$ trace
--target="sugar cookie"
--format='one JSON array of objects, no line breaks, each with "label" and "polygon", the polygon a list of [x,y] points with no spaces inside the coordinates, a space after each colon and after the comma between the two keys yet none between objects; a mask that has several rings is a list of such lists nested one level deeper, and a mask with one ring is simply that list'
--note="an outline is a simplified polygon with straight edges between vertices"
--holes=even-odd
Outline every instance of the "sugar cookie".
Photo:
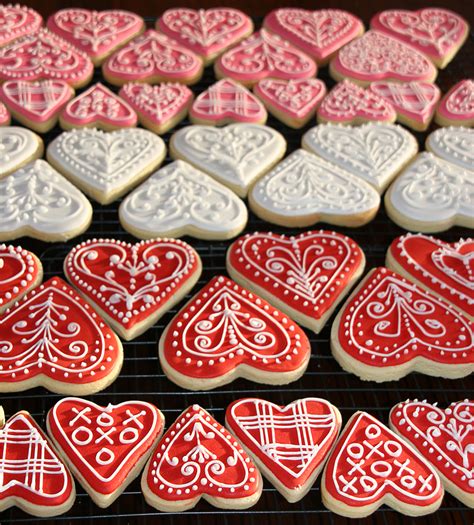
[{"label": "sugar cookie", "polygon": [[437,109],[435,120],[440,126],[457,126],[474,127],[474,79],[464,79],[453,86],[443,97]]},{"label": "sugar cookie", "polygon": [[0,127],[0,179],[13,172],[32,161],[40,158],[43,154],[44,147],[42,139],[30,130],[21,127],[13,126],[8,126],[4,127]]}]

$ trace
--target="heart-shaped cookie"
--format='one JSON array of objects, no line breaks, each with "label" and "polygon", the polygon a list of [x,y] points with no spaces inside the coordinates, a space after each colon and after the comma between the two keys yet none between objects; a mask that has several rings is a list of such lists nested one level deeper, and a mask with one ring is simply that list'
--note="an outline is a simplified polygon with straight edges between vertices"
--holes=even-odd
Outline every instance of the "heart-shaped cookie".
[{"label": "heart-shaped cookie", "polygon": [[193,405],[183,412],[169,428],[158,445],[143,473],[141,486],[147,503],[161,511],[187,510],[193,508],[202,497],[215,506],[236,509],[248,508],[254,505],[260,497],[263,483],[259,472],[236,439],[206,411],[197,405]]},{"label": "heart-shaped cookie", "polygon": [[237,123],[221,128],[195,125],[182,128],[173,135],[170,142],[171,155],[175,158],[182,158],[199,169],[204,171],[233,190],[241,197],[246,197],[249,188],[256,179],[271,168],[275,163],[279,161],[286,151],[286,142],[282,135],[270,127],[254,124]]},{"label": "heart-shaped cookie", "polygon": [[474,129],[459,127],[440,128],[430,134],[427,139],[425,145],[427,150],[431,151],[435,155],[451,163],[459,166],[467,170],[474,171]]},{"label": "heart-shaped cookie", "polygon": [[381,193],[399,172],[418,152],[418,143],[413,135],[400,126],[382,123],[367,123],[356,127],[329,124],[322,124],[311,129],[303,136],[302,146],[311,152],[365,180],[377,189]]},{"label": "heart-shaped cookie", "polygon": [[404,514],[415,516],[429,514],[438,509],[444,496],[444,491],[439,476],[427,461],[413,448],[370,414],[359,411],[354,414],[345,427],[325,468],[322,479],[322,501],[327,508],[338,514],[353,518],[361,518],[370,515],[384,503]]},{"label": "heart-shaped cookie", "polygon": [[413,11],[395,9],[380,12],[373,17],[371,21],[372,28],[389,34],[411,46],[430,58],[437,67],[444,68],[449,63],[463,44],[469,34],[469,25],[462,17],[455,13],[446,9],[431,7]]},{"label": "heart-shaped cookie", "polygon": [[317,398],[306,398],[295,401],[285,406],[279,406],[266,400],[255,398],[246,398],[231,402],[226,411],[226,425],[236,436],[253,457],[259,467],[269,480],[288,501],[295,502],[304,497],[311,488],[324,465],[337,438],[341,424],[341,417],[338,409],[326,400]]},{"label": "heart-shaped cookie", "polygon": [[0,406],[0,452],[2,459],[0,467],[0,512],[14,505],[33,515],[43,517],[56,516],[67,512],[72,506],[76,496],[74,482],[71,475],[44,433],[28,412],[22,411],[15,414],[5,423],[3,410]]},{"label": "heart-shaped cookie", "polygon": [[446,243],[438,239],[421,234],[408,234],[397,238],[393,241],[387,253],[387,266],[441,297],[452,304],[474,321],[474,239],[461,239],[455,243]]},{"label": "heart-shaped cookie", "polygon": [[202,57],[206,64],[212,62],[214,58],[252,32],[253,26],[251,19],[240,10],[222,7],[196,10],[181,7],[166,10],[156,23],[156,28]]},{"label": "heart-shaped cookie", "polygon": [[161,336],[159,344],[159,354],[162,367],[169,378],[184,388],[195,390],[206,390],[226,384],[238,377],[243,377],[263,383],[284,384],[297,380],[305,372],[310,356],[310,344],[303,331],[291,320],[257,296],[222,276],[216,276],[178,312]]},{"label": "heart-shaped cookie", "polygon": [[246,85],[251,86],[263,78],[301,79],[315,76],[317,67],[313,60],[307,55],[277,35],[261,29],[219,57],[215,64],[215,71],[218,78],[229,77]]},{"label": "heart-shaped cookie", "polygon": [[370,82],[378,80],[391,80],[404,82],[413,81],[420,81],[433,82],[437,75],[437,70],[428,58],[413,47],[404,43],[400,40],[380,31],[370,30],[341,49],[335,58],[331,59],[330,68],[331,76],[338,81],[348,77],[366,87]]},{"label": "heart-shaped cookie", "polygon": [[258,232],[245,235],[232,244],[227,255],[227,270],[234,279],[255,292],[305,326],[319,332],[328,317],[363,271],[365,263],[363,252],[357,244],[349,238],[335,232],[321,230],[307,232],[291,237],[264,232]]},{"label": "heart-shaped cookie", "polygon": [[[11,119],[10,114],[6,106],[1,102],[0,103],[0,126],[8,126],[10,123]],[[1,89],[1,84],[0,87]]]},{"label": "heart-shaped cookie", "polygon": [[474,508],[474,461],[472,453],[474,446],[474,401],[468,399],[453,403],[446,409],[438,408],[437,403],[431,404],[426,401],[410,400],[400,403],[393,407],[390,414],[390,425],[392,429],[409,442],[430,462],[438,472],[447,490],[470,508]]},{"label": "heart-shaped cookie", "polygon": [[302,227],[309,226],[321,221],[339,225],[356,226],[365,224],[374,218],[380,204],[380,197],[377,191],[365,181],[309,152],[299,149],[288,156],[269,172],[256,182],[249,194],[249,204],[253,211],[260,217],[276,224],[289,227],[293,226]]},{"label": "heart-shaped cookie", "polygon": [[386,268],[380,267],[370,271],[339,312],[333,324],[331,336],[331,348],[334,356],[342,367],[365,380],[385,381],[396,380],[413,371],[423,372],[429,375],[456,378],[467,376],[474,370],[474,338],[473,323],[448,303]]},{"label": "heart-shaped cookie", "polygon": [[125,229],[140,238],[173,237],[188,235],[206,239],[227,239],[238,235],[246,225],[248,215],[246,206],[232,191],[203,172],[196,169],[186,162],[178,160],[156,171],[152,176],[129,195],[122,203],[119,210],[120,220]]},{"label": "heart-shaped cookie", "polygon": [[43,142],[41,138],[34,133],[22,127],[10,126],[5,127],[0,127],[0,179],[18,169],[29,162],[42,156],[43,152]]},{"label": "heart-shaped cookie", "polygon": [[58,277],[54,277],[39,287],[31,291],[0,318],[0,392],[20,391],[41,385],[56,393],[85,395],[104,389],[113,381],[120,371],[123,359],[121,343],[117,337],[107,326],[95,311],[68,285]]},{"label": "heart-shaped cookie", "polygon": [[282,8],[271,11],[264,19],[264,28],[279,35],[301,49],[316,60],[321,65],[326,63],[330,57],[336,53],[340,48],[353,39],[363,33],[364,27],[361,20],[350,13],[339,9],[330,9],[310,10],[295,8]]},{"label": "heart-shaped cookie", "polygon": [[169,239],[160,239],[131,244],[110,239],[92,239],[77,245],[67,256],[64,263],[64,271],[68,279],[104,316],[121,336],[129,340],[141,334],[170,308],[195,285],[201,271],[201,264],[198,254],[187,244],[179,240]]},{"label": "heart-shaped cookie", "polygon": [[132,38],[143,31],[145,26],[142,18],[132,12],[121,10],[109,10],[99,11],[75,8],[57,10],[48,20],[47,26],[50,30],[65,39],[88,55],[96,66],[101,64],[113,51],[126,43]]},{"label": "heart-shaped cookie", "polygon": [[459,126],[472,127],[474,124],[474,79],[464,79],[453,86],[443,97],[437,109],[435,121],[442,126]]},{"label": "heart-shaped cookie", "polygon": [[141,401],[129,401],[114,405],[100,406],[90,401],[78,398],[63,398],[48,412],[47,419],[48,433],[82,486],[90,495],[95,503],[103,508],[109,506],[138,474],[163,431],[164,418],[161,412],[152,404]]},{"label": "heart-shaped cookie", "polygon": [[87,194],[102,204],[107,204],[114,201],[140,182],[161,164],[166,154],[166,148],[163,140],[151,132],[136,128],[105,132],[96,129],[86,128],[62,133],[49,144],[47,152],[48,161],[56,168]]},{"label": "heart-shaped cookie", "polygon": [[18,38],[36,31],[41,27],[43,21],[41,15],[31,8],[26,6],[9,4],[7,5],[0,5],[0,48]]}]

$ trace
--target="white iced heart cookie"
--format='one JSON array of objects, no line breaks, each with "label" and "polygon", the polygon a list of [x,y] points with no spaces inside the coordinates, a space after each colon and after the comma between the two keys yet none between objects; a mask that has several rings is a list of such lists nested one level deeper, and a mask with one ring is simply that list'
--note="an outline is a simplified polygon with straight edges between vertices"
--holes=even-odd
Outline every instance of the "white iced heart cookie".
[{"label": "white iced heart cookie", "polygon": [[365,180],[375,187],[381,193],[396,175],[416,154],[418,150],[417,141],[413,135],[400,126],[386,123],[367,123],[361,126],[354,127],[331,124],[322,124],[311,129],[303,136],[302,143],[303,147],[311,152]]},{"label": "white iced heart cookie", "polygon": [[21,127],[11,126],[0,127],[0,179],[18,169],[29,162],[42,156],[43,150],[43,142],[41,138],[30,130]]},{"label": "white iced heart cookie", "polygon": [[83,233],[89,225],[92,218],[92,208],[86,197],[74,186],[43,160],[37,160],[28,164],[0,181],[0,240],[10,240],[26,235],[46,241],[64,241]]},{"label": "white iced heart cookie", "polygon": [[195,237],[214,240],[231,238],[239,234],[246,225],[248,215],[245,204],[231,191],[200,170],[196,169],[186,162],[178,160],[160,169],[128,196],[120,205],[119,216],[123,227],[139,238],[176,237],[187,234]]},{"label": "white iced heart cookie", "polygon": [[426,142],[426,148],[434,154],[444,159],[465,169],[474,171],[474,129],[463,127],[446,127],[438,129],[429,135]]},{"label": "white iced heart cookie", "polygon": [[472,171],[465,170],[430,153],[425,152],[418,155],[415,159],[402,173],[390,187],[385,197],[385,205],[390,218],[405,229],[427,233],[431,233],[443,231],[455,225],[474,228],[474,175]]},{"label": "white iced heart cookie", "polygon": [[123,129],[111,132],[105,132],[96,129],[84,128],[63,133],[50,144],[47,151],[47,157],[49,162],[88,195],[103,204],[108,204],[124,194],[127,190],[140,182],[149,174],[160,165],[166,154],[166,148],[163,140],[151,132],[141,129]]},{"label": "white iced heart cookie", "polygon": [[185,127],[174,134],[170,144],[171,153],[174,158],[182,158],[194,166],[204,171],[232,189],[241,197],[245,197],[251,184],[261,175],[270,169],[284,155],[286,148],[286,142],[282,135],[273,129],[263,125],[238,123],[229,125],[223,128],[196,125]]},{"label": "white iced heart cookie", "polygon": [[291,154],[255,184],[249,196],[250,206],[259,217],[279,225],[304,227],[322,221],[337,225],[356,226],[366,224],[374,217],[380,204],[380,197],[377,191],[365,181],[309,152],[301,149]]}]

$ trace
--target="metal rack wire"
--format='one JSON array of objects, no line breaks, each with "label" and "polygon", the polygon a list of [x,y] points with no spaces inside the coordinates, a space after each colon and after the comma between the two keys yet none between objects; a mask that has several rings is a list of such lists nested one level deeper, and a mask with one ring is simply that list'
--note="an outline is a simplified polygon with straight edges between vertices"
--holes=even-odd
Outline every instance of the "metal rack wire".
[{"label": "metal rack wire", "polygon": [[[198,403],[207,409],[222,423],[227,404],[240,397],[253,396],[262,397],[282,405],[305,396],[325,397],[340,409],[344,422],[357,410],[366,410],[387,423],[389,409],[400,400],[415,398],[436,401],[442,406],[463,398],[474,389],[472,379],[449,380],[413,373],[399,381],[380,384],[362,381],[341,369],[331,355],[329,344],[331,320],[319,335],[306,330],[312,345],[312,357],[306,374],[297,382],[284,386],[260,385],[241,379],[213,391],[191,392],[180,389],[163,374],[157,356],[157,342],[164,328],[182,304],[189,300],[190,294],[176,307],[172,309],[153,327],[134,341],[124,343],[125,360],[121,374],[108,389],[89,397],[93,401],[102,405],[136,399],[152,402],[163,411],[168,426],[189,404]],[[246,511],[225,511],[216,509],[203,501],[186,513],[162,514],[145,504],[137,478],[108,509],[99,509],[76,482],[77,498],[72,509],[65,515],[45,520],[30,516],[15,508],[9,509],[0,515],[0,523],[80,523],[84,525],[101,520],[119,525],[133,523],[191,524],[195,525],[219,523],[223,525],[250,524],[301,525],[351,522],[327,511],[321,502],[319,480],[306,497],[296,504],[288,504],[269,483],[265,481],[264,492],[257,505]],[[46,279],[54,275],[62,275],[62,264],[65,256],[74,245],[89,238],[106,237],[129,241],[135,240],[121,228],[118,219],[119,201],[107,206],[94,204],[94,222],[85,234],[67,243],[49,244],[24,238],[17,243],[37,254],[43,263]],[[404,232],[388,219],[382,207],[375,219],[365,227],[356,229],[315,226],[336,230],[355,239],[366,253],[367,269],[383,264],[387,247],[394,238]],[[21,393],[3,395],[2,403],[7,417],[22,409],[28,410],[44,429],[47,412],[61,396],[49,392],[41,387]],[[203,286],[216,274],[225,274],[225,253],[230,242],[209,242],[185,238],[198,252],[203,262],[203,273],[193,293]],[[453,62],[440,74],[437,82],[443,92],[460,79],[474,76],[474,36],[471,32],[469,40]],[[433,515],[422,518],[424,523],[471,525],[474,521],[473,512],[447,493],[440,509]],[[315,124],[313,120],[304,130],[292,130],[270,116],[267,124],[283,133],[288,143],[288,153],[298,148],[303,133]],[[412,523],[410,519],[384,506],[363,523],[378,524]],[[288,234],[292,231],[265,223],[251,213],[246,232],[270,230]],[[207,68],[202,79],[193,89],[197,94],[215,81],[212,68]],[[440,235],[443,240],[452,241],[470,234],[467,229],[454,228]],[[318,73],[330,89],[334,83],[328,75],[326,67]],[[58,127],[43,137],[46,145],[62,131]],[[422,150],[427,133],[417,133]],[[103,80],[97,70],[94,81]],[[186,119],[178,127],[190,124]],[[171,132],[163,137],[167,143]]]}]

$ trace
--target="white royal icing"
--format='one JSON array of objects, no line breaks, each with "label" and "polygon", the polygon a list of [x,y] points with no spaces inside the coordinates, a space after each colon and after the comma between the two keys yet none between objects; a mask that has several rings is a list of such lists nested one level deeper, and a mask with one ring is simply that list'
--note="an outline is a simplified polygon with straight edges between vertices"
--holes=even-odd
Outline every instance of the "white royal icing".
[{"label": "white royal icing", "polygon": [[39,137],[29,130],[21,127],[7,127],[0,127],[0,178],[20,167],[37,152],[40,146],[40,141]]},{"label": "white royal icing", "polygon": [[428,136],[426,144],[428,149],[433,153],[447,161],[466,169],[474,171],[474,129],[462,127],[445,127],[436,130]]}]

